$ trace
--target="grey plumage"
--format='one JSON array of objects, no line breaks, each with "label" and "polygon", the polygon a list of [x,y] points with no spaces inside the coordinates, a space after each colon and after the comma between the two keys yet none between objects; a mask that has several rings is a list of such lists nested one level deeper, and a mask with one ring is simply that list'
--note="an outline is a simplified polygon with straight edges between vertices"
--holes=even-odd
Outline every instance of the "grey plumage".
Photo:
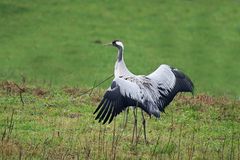
[{"label": "grey plumage", "polygon": [[122,42],[117,40],[112,42],[112,45],[118,48],[118,58],[115,67],[114,73],[115,77],[111,85],[107,90],[103,98],[94,113],[94,114],[98,113],[95,119],[97,119],[101,122],[106,123],[106,122],[111,123],[114,117],[124,110],[130,106],[135,106],[139,107],[147,113],[156,117],[160,117],[160,112],[164,112],[165,107],[170,103],[178,92],[193,92],[194,86],[192,82],[189,77],[179,70],[164,64],[159,66],[159,68],[149,75],[145,76],[141,75],[135,75],[130,72],[127,68],[124,61],[123,56],[123,50],[124,48]]}]

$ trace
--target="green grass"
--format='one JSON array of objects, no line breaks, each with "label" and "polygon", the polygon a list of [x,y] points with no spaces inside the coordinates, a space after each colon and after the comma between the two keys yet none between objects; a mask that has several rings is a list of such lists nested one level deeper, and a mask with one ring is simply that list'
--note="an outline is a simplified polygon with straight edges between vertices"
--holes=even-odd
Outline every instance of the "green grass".
[{"label": "green grass", "polygon": [[50,83],[55,86],[63,86],[67,85],[84,87],[92,85],[95,80],[99,81],[112,74],[116,55],[116,49],[104,47],[94,42],[98,40],[104,43],[117,39],[123,40],[125,45],[125,56],[126,62],[131,71],[137,74],[149,74],[164,62],[184,70],[193,80],[197,91],[211,94],[239,96],[240,90],[239,84],[240,74],[239,69],[240,17],[239,2],[231,0],[193,1],[186,0],[180,1],[175,0],[171,1],[121,1],[81,1],[71,0],[31,1],[1,0],[0,5],[0,59],[1,67],[0,80],[12,79],[19,82],[22,75],[26,77],[29,83],[36,84]]},{"label": "green grass", "polygon": [[[240,159],[239,99],[240,91],[239,81],[240,77],[239,67],[240,55],[240,17],[239,2],[234,0],[210,1],[176,0],[126,1],[120,0],[116,1],[54,0],[38,0],[32,1],[0,0],[0,83],[0,147],[0,159],[7,159],[151,159]],[[101,43],[109,42],[114,39],[121,39],[125,45],[125,61],[132,72],[138,74],[148,74],[155,70],[160,64],[169,64],[182,70],[193,79],[196,90],[195,98],[179,96],[166,110],[166,114],[162,114],[160,119],[147,118],[147,132],[149,144],[144,144],[141,123],[140,111],[138,111],[138,136],[137,145],[131,143],[132,138],[133,116],[131,109],[127,127],[122,130],[122,123],[124,119],[124,112],[116,118],[115,137],[113,141],[114,123],[104,126],[97,123],[94,119],[93,113],[103,94],[103,89],[110,85],[110,80],[102,85],[89,96],[80,96],[84,89],[92,86],[95,81],[99,82],[112,74],[117,52],[115,48],[103,47]],[[19,96],[19,90],[11,81],[25,85],[23,96],[24,107]],[[230,99],[225,97],[235,97]]]},{"label": "green grass", "polygon": [[[194,98],[187,96],[179,96],[166,110],[166,114],[161,114],[161,119],[149,118],[146,114],[147,126],[147,135],[149,143],[147,146],[144,142],[143,133],[141,122],[140,112],[138,109],[138,140],[132,144],[133,115],[131,108],[126,129],[122,128],[125,113],[121,113],[111,125],[101,125],[93,119],[96,117],[92,114],[103,93],[103,90],[95,90],[90,97],[89,95],[79,96],[83,91],[76,88],[66,88],[59,90],[53,90],[41,89],[31,86],[27,86],[23,95],[24,107],[22,104],[17,91],[12,87],[8,90],[1,88],[0,93],[0,156],[3,159],[110,159],[115,157],[117,159],[219,159],[240,159],[240,138],[239,113],[240,105],[239,101],[233,101],[223,97],[216,98],[203,95],[199,95]],[[113,140],[114,128],[114,123],[116,123],[115,140]],[[36,94],[46,90],[45,94]]]}]

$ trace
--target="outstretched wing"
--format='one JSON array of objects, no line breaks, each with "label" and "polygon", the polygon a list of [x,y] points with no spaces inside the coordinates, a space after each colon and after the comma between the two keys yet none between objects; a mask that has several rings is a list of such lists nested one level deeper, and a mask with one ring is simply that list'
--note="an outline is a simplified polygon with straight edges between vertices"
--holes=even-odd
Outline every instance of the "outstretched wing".
[{"label": "outstretched wing", "polygon": [[160,111],[164,112],[164,108],[170,103],[178,92],[193,92],[194,87],[192,81],[184,74],[180,71],[167,65],[161,65],[158,69],[151,74],[147,76],[137,76],[131,77],[115,78],[112,83],[111,87],[106,91],[102,100],[95,111],[94,114],[98,113],[95,119],[99,119],[99,122],[103,122],[104,125],[106,122],[111,123],[114,117],[118,115],[122,111],[129,106],[137,106],[139,107],[149,114],[153,114],[154,116],[159,117],[160,115]]},{"label": "outstretched wing", "polygon": [[103,98],[94,113],[94,114],[98,112],[98,113],[95,119],[99,119],[99,122],[103,121],[103,125],[104,124],[108,121],[108,123],[112,123],[111,122],[116,115],[117,115],[126,108],[126,107],[131,106],[141,105],[141,101],[139,101],[141,94],[141,90],[137,83],[134,82],[136,81],[130,81],[123,78],[115,78],[112,83],[111,87],[105,93]]},{"label": "outstretched wing", "polygon": [[164,108],[170,103],[178,92],[192,92],[193,94],[194,86],[192,82],[184,73],[179,70],[175,68],[173,68],[167,65],[160,65],[160,67],[152,73],[149,75],[145,77],[147,77],[156,82],[157,86],[158,94],[156,101],[155,101],[160,111],[164,112]]}]

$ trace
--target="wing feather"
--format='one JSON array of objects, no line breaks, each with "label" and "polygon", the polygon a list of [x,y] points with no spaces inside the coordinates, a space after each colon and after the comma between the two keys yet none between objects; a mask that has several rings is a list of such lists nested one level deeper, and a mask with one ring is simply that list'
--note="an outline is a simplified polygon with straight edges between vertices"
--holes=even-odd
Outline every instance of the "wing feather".
[{"label": "wing feather", "polygon": [[95,119],[96,120],[101,116],[106,107],[109,102],[109,100],[106,100],[102,106],[102,107],[98,113]]},{"label": "wing feather", "polygon": [[108,119],[110,124],[111,122],[115,116],[116,116],[126,108],[126,107],[131,106],[136,106],[137,102],[141,104],[142,103],[140,100],[140,95],[137,95],[140,93],[140,89],[138,85],[133,81],[130,81],[123,78],[115,78],[112,83],[111,88],[108,89],[104,95],[103,99],[95,111],[94,114],[98,112],[98,113],[95,119],[99,119],[99,122],[107,123]]},{"label": "wing feather", "polygon": [[103,98],[97,108],[94,112],[93,114],[95,114],[97,111],[98,113],[98,111],[101,107],[105,101],[107,99]]},{"label": "wing feather", "polygon": [[177,69],[164,64],[165,65],[160,65],[160,67],[155,71],[149,75],[147,77],[157,83],[158,95],[158,99],[157,97],[156,102],[160,111],[164,112],[164,108],[170,103],[178,92],[192,92],[193,94],[194,86],[192,82],[188,76],[187,76],[181,71]]},{"label": "wing feather", "polygon": [[110,116],[112,112],[115,107],[116,101],[115,101],[113,102],[112,103],[112,107],[109,108],[108,112],[105,117],[103,123],[104,125],[106,123]]},{"label": "wing feather", "polygon": [[192,81],[182,72],[175,68],[173,68],[167,65],[162,65],[155,71],[147,76],[142,76],[120,77],[115,77],[112,83],[110,88],[105,93],[102,100],[95,111],[94,114],[98,113],[95,119],[99,119],[99,122],[103,122],[104,125],[106,122],[111,123],[114,117],[124,110],[129,106],[135,106],[137,105],[146,112],[151,115],[152,114],[157,117],[161,116],[159,111],[164,112],[165,107],[170,103],[178,92],[193,92],[194,87]]},{"label": "wing feather", "polygon": [[109,111],[112,103],[111,101],[108,101],[108,103],[105,108],[103,114],[102,112],[100,119],[99,117],[99,122],[101,122],[104,118],[108,111],[108,109]]}]

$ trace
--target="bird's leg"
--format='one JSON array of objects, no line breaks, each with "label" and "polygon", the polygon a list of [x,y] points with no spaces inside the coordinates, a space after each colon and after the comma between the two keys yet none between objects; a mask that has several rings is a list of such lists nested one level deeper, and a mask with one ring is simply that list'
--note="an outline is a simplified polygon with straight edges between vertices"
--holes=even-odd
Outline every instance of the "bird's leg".
[{"label": "bird's leg", "polygon": [[137,144],[138,135],[137,128],[137,107],[136,105],[135,112],[135,116],[136,114],[135,119],[135,140],[136,142],[135,143]]},{"label": "bird's leg", "polygon": [[132,135],[132,145],[134,141],[135,131],[135,121],[136,117],[135,112],[135,108],[133,108],[134,121],[134,125]]},{"label": "bird's leg", "polygon": [[123,128],[126,128],[127,124],[129,111],[129,106],[125,112],[125,121],[123,125]]},{"label": "bird's leg", "polygon": [[132,137],[132,145],[134,142],[134,138],[135,136],[137,140],[137,107],[134,107],[133,111],[134,117],[134,125]]},{"label": "bird's leg", "polygon": [[146,131],[146,123],[143,111],[141,109],[142,119],[142,123],[144,131],[144,138],[145,144],[149,143],[147,142]]}]

